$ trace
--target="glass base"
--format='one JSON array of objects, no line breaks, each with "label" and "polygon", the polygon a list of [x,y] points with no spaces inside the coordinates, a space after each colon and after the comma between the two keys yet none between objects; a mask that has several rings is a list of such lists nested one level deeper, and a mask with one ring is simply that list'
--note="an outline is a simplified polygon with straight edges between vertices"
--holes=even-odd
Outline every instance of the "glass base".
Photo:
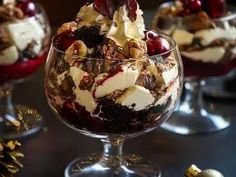
[{"label": "glass base", "polygon": [[14,111],[15,115],[13,118],[13,116],[9,114],[5,114],[3,119],[0,115],[0,137],[4,139],[15,139],[22,138],[37,132],[42,128],[43,124],[43,120],[41,116],[36,110],[31,108],[27,106],[20,105],[16,105]]},{"label": "glass base", "polygon": [[227,89],[227,82],[234,82],[235,84],[236,78],[236,76],[234,76],[235,78],[232,78],[232,80],[230,80],[231,78],[226,77],[214,78],[209,79],[205,80],[205,86],[203,88],[203,94],[208,97],[222,99],[236,99],[236,89],[234,85],[232,84],[231,83],[231,87],[235,89],[233,90],[235,91]]},{"label": "glass base", "polygon": [[163,123],[161,127],[164,129],[178,134],[185,135],[203,134],[207,134],[217,132],[225,129],[230,126],[230,118],[224,116],[217,113],[216,112],[212,113],[207,112],[207,110],[203,109],[202,109],[198,112],[189,112],[185,110],[177,109],[172,116],[167,122]]},{"label": "glass base", "polygon": [[65,171],[65,177],[119,177],[161,177],[161,173],[159,168],[154,166],[153,165],[152,163],[148,162],[144,162],[142,158],[140,156],[134,155],[125,156],[125,161],[122,165],[117,167],[117,164],[112,164],[112,160],[110,164],[106,165],[100,160],[102,156],[98,154],[93,154],[87,157],[79,158],[75,160],[69,164]]}]

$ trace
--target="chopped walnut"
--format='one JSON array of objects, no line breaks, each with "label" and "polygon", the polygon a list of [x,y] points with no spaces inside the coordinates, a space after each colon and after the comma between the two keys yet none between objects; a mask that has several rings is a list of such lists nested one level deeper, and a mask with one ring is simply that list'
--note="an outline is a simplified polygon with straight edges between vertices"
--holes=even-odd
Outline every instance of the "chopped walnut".
[{"label": "chopped walnut", "polygon": [[212,28],[214,25],[214,24],[207,14],[205,12],[201,12],[195,15],[189,16],[185,18],[184,19],[184,24],[188,27],[190,31],[194,32],[204,29]]},{"label": "chopped walnut", "polygon": [[77,23],[73,21],[72,22],[68,22],[63,24],[62,25],[57,31],[57,35],[61,34],[67,31],[75,31],[77,28]]},{"label": "chopped walnut", "polygon": [[9,3],[1,6],[0,7],[0,21],[4,22],[7,21],[13,21],[18,19],[22,19],[24,18],[24,14],[22,10],[19,8],[14,6],[14,4]]},{"label": "chopped walnut", "polygon": [[127,57],[136,58],[141,58],[146,55],[147,51],[147,49],[145,41],[138,41],[134,39],[132,39],[128,41],[125,45],[123,51],[124,49],[124,53]]}]

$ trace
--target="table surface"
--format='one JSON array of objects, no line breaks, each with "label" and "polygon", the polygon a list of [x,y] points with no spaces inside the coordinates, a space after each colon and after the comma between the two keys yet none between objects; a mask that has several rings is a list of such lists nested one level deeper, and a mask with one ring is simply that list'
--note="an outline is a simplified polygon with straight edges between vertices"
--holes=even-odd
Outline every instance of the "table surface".
[{"label": "table surface", "polygon": [[[124,149],[125,153],[131,153],[138,154],[160,166],[162,170],[163,177],[182,177],[186,168],[193,163],[197,165],[201,168],[214,168],[219,170],[227,177],[235,177],[236,157],[235,153],[236,145],[235,141],[236,133],[236,108],[235,110],[236,102],[214,102],[208,100],[207,102],[215,105],[216,109],[228,114],[232,119],[232,125],[228,129],[214,134],[197,136],[182,136],[169,133],[159,129],[143,136],[131,139],[126,142]],[[43,89],[43,66],[33,77],[30,81],[17,85],[14,94],[14,101],[21,104],[30,105],[38,110],[42,114],[45,121],[45,126],[41,132],[27,139],[23,144],[22,150],[25,155],[23,161],[24,167],[16,177],[63,177],[65,166],[72,160],[79,156],[88,155],[94,152],[102,152],[102,145],[98,140],[81,135],[68,128],[57,119],[55,117],[47,104]],[[151,15],[155,12],[151,11],[145,14],[145,18],[148,26],[150,22]]]}]

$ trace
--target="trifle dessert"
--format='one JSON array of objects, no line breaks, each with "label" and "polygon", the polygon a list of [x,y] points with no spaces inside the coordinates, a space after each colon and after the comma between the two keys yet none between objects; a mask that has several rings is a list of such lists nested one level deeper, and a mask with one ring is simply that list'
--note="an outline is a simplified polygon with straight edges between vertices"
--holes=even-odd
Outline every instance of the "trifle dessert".
[{"label": "trifle dessert", "polygon": [[46,59],[46,54],[49,48],[50,28],[44,9],[37,3],[31,0],[1,0],[0,3],[0,128],[0,137],[12,139],[22,137],[34,133],[42,127],[42,120],[40,114],[35,110],[27,106],[15,105],[12,102],[12,93],[14,85],[25,80],[25,78],[35,72]]},{"label": "trifle dessert", "polygon": [[46,74],[45,85],[46,93],[50,105],[60,116],[63,120],[67,124],[76,129],[92,132],[99,135],[108,133],[115,134],[131,134],[151,129],[160,124],[175,108],[181,89],[181,67],[179,62],[176,58],[178,55],[178,51],[174,49],[175,43],[168,36],[151,31],[146,30],[144,25],[143,14],[135,0],[129,1],[109,1],[111,7],[107,8],[107,4],[102,1],[96,0],[91,4],[86,4],[81,8],[76,17],[75,21],[65,23],[57,30],[57,34],[53,39],[46,67]]},{"label": "trifle dessert", "polygon": [[[186,135],[192,134],[216,132],[230,126],[230,118],[226,117],[224,113],[216,112],[214,102],[208,105],[203,102],[202,89],[205,85],[204,80],[211,77],[224,75],[233,69],[236,65],[236,14],[234,9],[226,4],[225,0],[175,0],[177,1],[168,2],[163,4],[159,7],[153,20],[153,28],[163,31],[171,35],[178,45],[183,59],[185,80],[185,93],[181,102],[175,112],[173,119],[171,119],[165,124],[162,126],[167,130]],[[214,92],[216,88],[208,90]]]},{"label": "trifle dessert", "polygon": [[18,79],[27,76],[33,72],[45,61],[48,43],[49,35],[50,30],[49,29],[47,20],[44,15],[40,6],[31,0],[2,0],[0,3],[0,63],[0,84],[13,79]]},{"label": "trifle dessert", "polygon": [[236,18],[235,9],[233,9],[229,6],[226,6],[225,0],[178,0],[170,3],[166,3],[161,6],[153,22],[153,27],[172,35],[179,46],[183,58],[185,71],[185,76],[190,76],[206,78],[205,77],[224,75],[236,66]]},{"label": "trifle dessert", "polygon": [[160,171],[146,163],[134,155],[127,158],[122,156],[122,146],[124,139],[140,135],[152,130],[158,126],[169,117],[174,110],[179,99],[182,87],[183,77],[181,58],[175,42],[168,35],[151,31],[145,29],[143,14],[136,0],[94,0],[92,4],[87,3],[81,8],[76,16],[75,21],[65,23],[57,30],[57,34],[53,38],[45,69],[45,92],[50,106],[57,116],[69,127],[85,135],[101,139],[104,145],[104,150],[103,155],[93,155],[75,160],[65,169],[65,177],[94,176],[160,176]]}]

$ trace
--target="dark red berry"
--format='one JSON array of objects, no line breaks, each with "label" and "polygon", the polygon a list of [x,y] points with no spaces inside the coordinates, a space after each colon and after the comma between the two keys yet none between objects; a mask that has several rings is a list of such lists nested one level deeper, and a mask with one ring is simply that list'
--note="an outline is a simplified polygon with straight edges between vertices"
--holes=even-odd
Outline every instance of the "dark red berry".
[{"label": "dark red berry", "polygon": [[208,14],[211,18],[217,18],[222,17],[225,13],[225,0],[205,0],[203,1],[204,5],[204,9]]},{"label": "dark red berry", "polygon": [[55,37],[54,42],[54,46],[58,49],[64,51],[66,51],[77,39],[76,33],[71,31],[66,31],[68,32],[65,32]]},{"label": "dark red berry", "polygon": [[22,10],[25,16],[31,17],[36,15],[38,13],[38,9],[36,7],[35,3],[29,0],[21,0],[23,1],[19,1],[16,6]]},{"label": "dark red berry", "polygon": [[164,38],[160,36],[158,36],[152,39],[149,39],[147,42],[148,54],[151,56],[164,53],[168,51],[169,49],[170,51],[170,45],[168,41]]},{"label": "dark red berry", "polygon": [[[201,0],[179,0],[182,2],[184,10],[184,14],[182,15],[189,15],[191,13],[195,13],[201,11],[202,9],[202,4]],[[186,13],[187,12],[188,12],[190,13]]]},{"label": "dark red berry", "polygon": [[129,17],[131,21],[135,21],[137,17],[137,12],[136,14],[138,6],[138,5],[136,0],[124,0],[124,4],[126,5],[128,12],[128,17]]},{"label": "dark red berry", "polygon": [[155,31],[151,30],[150,31],[146,30],[145,32],[144,30],[145,36],[145,40],[153,39],[154,38],[158,36],[158,35]]},{"label": "dark red berry", "polygon": [[201,11],[202,7],[202,5],[201,0],[189,0],[189,6],[188,4],[189,9],[193,12],[197,12]]},{"label": "dark red berry", "polygon": [[138,6],[136,0],[94,0],[94,8],[103,15],[108,17],[112,19],[114,14],[116,10],[118,10],[120,6],[125,5],[127,5],[126,6],[128,13],[128,17],[129,17],[131,21],[135,21],[137,16],[136,11]]}]

